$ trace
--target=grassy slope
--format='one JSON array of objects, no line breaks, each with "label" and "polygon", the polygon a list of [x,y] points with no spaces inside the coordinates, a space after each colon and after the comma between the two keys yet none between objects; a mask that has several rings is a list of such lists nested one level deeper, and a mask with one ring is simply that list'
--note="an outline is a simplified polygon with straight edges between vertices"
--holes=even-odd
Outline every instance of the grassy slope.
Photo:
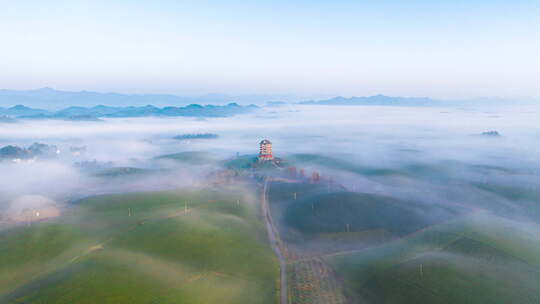
[{"label": "grassy slope", "polygon": [[147,169],[131,167],[113,167],[115,168],[110,168],[97,171],[94,175],[98,177],[104,177],[102,178],[113,177],[121,177],[133,175],[142,175],[147,174],[156,173],[156,171]]},{"label": "grassy slope", "polygon": [[187,151],[171,154],[159,156],[154,159],[159,160],[170,160],[187,163],[194,165],[200,165],[212,163],[216,162],[218,158],[215,154],[209,152],[197,151]]},{"label": "grassy slope", "polygon": [[[485,208],[502,215],[509,215],[524,216],[539,223],[540,223],[540,196],[540,191],[534,184],[530,185],[526,184],[516,185],[506,185],[499,183],[491,183],[485,182],[483,183],[475,183],[474,186],[481,190],[493,193],[505,199],[504,203],[497,203],[492,201],[484,202]],[[510,204],[506,202],[510,200]]]},{"label": "grassy slope", "polygon": [[[325,190],[324,188],[314,184],[297,183],[272,182],[270,185],[270,190],[268,194],[268,198],[270,205],[270,211],[274,220],[275,221],[279,222],[278,228],[281,232],[284,239],[290,236],[287,228],[288,226],[284,220],[286,212],[289,208],[299,201],[304,199],[310,196],[318,194]],[[294,200],[295,193],[297,199]]]},{"label": "grassy slope", "polygon": [[[450,218],[454,214],[449,210],[439,207],[400,200],[379,195],[349,192],[336,192],[311,196],[292,205],[287,209],[285,220],[291,226],[305,233],[320,233],[355,232],[377,229],[383,229],[395,235],[404,235],[418,230],[437,222]],[[431,219],[426,215],[438,214],[437,218]]]},{"label": "grassy slope", "polygon": [[[212,192],[199,193],[148,193],[104,196],[87,199],[69,211],[68,215],[51,222],[34,224],[29,227],[21,227],[0,235],[0,303],[235,303],[274,303],[276,298],[277,261],[266,243],[264,228],[256,218],[252,207],[242,201],[238,206],[236,197]],[[185,204],[188,200],[191,212],[184,214]],[[128,207],[133,215],[128,217]]]},{"label": "grassy slope", "polygon": [[366,299],[370,302],[383,303],[538,303],[540,299],[540,244],[537,239],[538,230],[503,219],[480,214],[429,228],[405,238],[382,246],[353,253],[332,256],[325,258],[345,281],[352,296]]},{"label": "grassy slope", "polygon": [[354,162],[349,161],[345,159],[336,157],[332,157],[316,154],[294,154],[287,156],[287,159],[293,163],[301,165],[309,164],[323,166],[328,168],[342,170],[348,172],[369,176],[378,176],[401,175],[407,175],[407,173],[403,171],[385,168],[375,168],[364,166]]},{"label": "grassy slope", "polygon": [[237,169],[235,170],[248,169],[253,167],[253,166],[257,161],[257,156],[255,155],[243,155],[236,158],[226,161],[225,160],[224,166],[229,169]]}]

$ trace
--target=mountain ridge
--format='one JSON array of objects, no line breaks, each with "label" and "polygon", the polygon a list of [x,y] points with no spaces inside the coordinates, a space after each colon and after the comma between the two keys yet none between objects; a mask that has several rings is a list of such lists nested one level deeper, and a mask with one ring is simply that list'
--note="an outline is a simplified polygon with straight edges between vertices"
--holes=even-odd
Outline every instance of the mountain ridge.
[{"label": "mountain ridge", "polygon": [[255,105],[242,106],[235,103],[230,103],[226,105],[206,105],[192,104],[182,107],[177,107],[169,106],[161,108],[152,105],[148,105],[139,107],[134,106],[122,107],[116,107],[101,105],[90,107],[72,106],[56,111],[52,111],[28,107],[23,105],[18,105],[7,108],[0,108],[0,116],[13,119],[56,119],[79,120],[95,120],[99,118],[128,117],[168,116],[203,117],[224,117],[251,112],[260,108]]},{"label": "mountain ridge", "polygon": [[198,96],[184,96],[168,94],[127,94],[111,92],[77,91],[66,91],[58,90],[48,87],[30,90],[20,90],[0,89],[0,106],[6,107],[23,104],[32,107],[46,108],[52,110],[56,110],[72,106],[78,106],[91,107],[99,105],[120,106],[142,106],[151,104],[159,107],[170,106],[183,106],[191,104],[214,104],[225,105],[232,102],[245,103],[243,104],[258,103],[263,104],[269,100],[289,100],[287,101],[300,100],[297,97],[285,95],[249,95],[231,96],[223,94],[209,94]]},{"label": "mountain ridge", "polygon": [[499,98],[481,98],[458,100],[451,100],[435,99],[427,97],[411,97],[389,96],[381,94],[368,96],[355,96],[349,97],[337,96],[332,98],[319,100],[309,100],[300,102],[297,104],[306,105],[366,105],[389,106],[457,106],[480,105],[505,105],[519,103],[529,104],[540,103],[540,99],[530,98],[511,99]]},{"label": "mountain ridge", "polygon": [[485,97],[460,100],[450,100],[425,97],[413,97],[389,96],[381,94],[369,96],[354,96],[350,97],[336,96],[331,98],[306,100],[297,96],[287,95],[247,95],[231,96],[223,94],[209,94],[198,96],[183,96],[167,94],[127,94],[111,92],[77,91],[63,91],[47,87],[33,90],[18,90],[0,89],[0,107],[9,107],[19,105],[50,110],[61,110],[71,106],[92,107],[99,106],[122,107],[140,107],[150,105],[158,107],[171,107],[187,106],[191,104],[207,104],[224,105],[232,103],[253,104],[265,105],[271,107],[286,105],[286,103],[304,105],[369,105],[392,106],[457,106],[480,105],[535,104],[540,103],[540,99],[527,97],[510,99],[504,98],[491,98]]}]

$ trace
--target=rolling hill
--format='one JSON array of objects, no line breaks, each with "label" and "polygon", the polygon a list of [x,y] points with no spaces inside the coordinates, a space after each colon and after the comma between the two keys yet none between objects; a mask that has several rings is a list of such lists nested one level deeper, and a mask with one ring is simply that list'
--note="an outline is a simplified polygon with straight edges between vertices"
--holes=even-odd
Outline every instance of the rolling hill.
[{"label": "rolling hill", "polygon": [[215,153],[200,151],[185,151],[171,154],[163,155],[156,157],[155,160],[159,161],[168,160],[187,164],[194,165],[200,165],[216,163],[218,161],[218,157]]},{"label": "rolling hill", "polygon": [[479,213],[431,227],[409,236],[380,246],[357,251],[332,255],[324,258],[344,281],[351,298],[369,303],[538,303],[540,299],[540,244],[535,236],[540,232],[539,226],[520,223],[483,213]]},{"label": "rolling hill", "polygon": [[310,234],[348,232],[356,232],[377,229],[382,229],[396,236],[406,235],[436,223],[449,219],[457,213],[442,207],[401,200],[384,196],[372,194],[348,192],[337,192],[311,196],[290,206],[285,215],[285,222],[289,225],[304,233]]},{"label": "rolling hill", "polygon": [[0,303],[274,303],[276,296],[276,282],[279,270],[276,259],[267,243],[264,228],[256,217],[254,208],[240,196],[227,192],[209,191],[200,192],[164,192],[109,195],[90,198],[78,202],[71,208],[65,210],[64,215],[51,221],[39,222],[11,229],[0,234]]}]

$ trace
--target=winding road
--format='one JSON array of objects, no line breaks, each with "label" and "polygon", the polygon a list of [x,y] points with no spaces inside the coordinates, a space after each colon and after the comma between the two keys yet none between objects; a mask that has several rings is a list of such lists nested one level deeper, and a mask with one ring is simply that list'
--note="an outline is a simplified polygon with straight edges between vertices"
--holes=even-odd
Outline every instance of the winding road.
[{"label": "winding road", "polygon": [[288,297],[287,276],[286,267],[287,265],[283,254],[281,250],[279,233],[274,225],[269,209],[267,196],[268,188],[269,178],[266,178],[264,184],[261,199],[261,207],[263,216],[265,220],[269,239],[272,248],[276,254],[279,260],[280,268],[280,304],[288,304]]}]

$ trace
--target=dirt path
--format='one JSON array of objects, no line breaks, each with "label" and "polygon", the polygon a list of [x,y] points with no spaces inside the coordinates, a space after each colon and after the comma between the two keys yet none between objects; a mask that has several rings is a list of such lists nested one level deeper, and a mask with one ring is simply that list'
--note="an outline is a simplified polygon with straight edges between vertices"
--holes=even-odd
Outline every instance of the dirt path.
[{"label": "dirt path", "polygon": [[349,302],[345,296],[342,284],[331,267],[324,262],[321,255],[306,254],[304,251],[297,248],[290,248],[287,243],[282,241],[279,235],[279,231],[272,219],[269,208],[268,194],[271,182],[276,181],[290,183],[297,183],[300,181],[280,178],[266,178],[264,185],[262,199],[263,214],[266,220],[269,236],[272,246],[280,261],[281,269],[281,303],[294,304],[344,304]]},{"label": "dirt path", "polygon": [[286,269],[287,265],[281,247],[281,241],[279,237],[279,234],[275,227],[271,216],[269,211],[267,195],[269,178],[266,178],[264,184],[261,200],[261,207],[263,216],[265,220],[268,235],[272,249],[274,250],[279,260],[280,268],[280,304],[288,304],[288,295],[287,274]]}]

